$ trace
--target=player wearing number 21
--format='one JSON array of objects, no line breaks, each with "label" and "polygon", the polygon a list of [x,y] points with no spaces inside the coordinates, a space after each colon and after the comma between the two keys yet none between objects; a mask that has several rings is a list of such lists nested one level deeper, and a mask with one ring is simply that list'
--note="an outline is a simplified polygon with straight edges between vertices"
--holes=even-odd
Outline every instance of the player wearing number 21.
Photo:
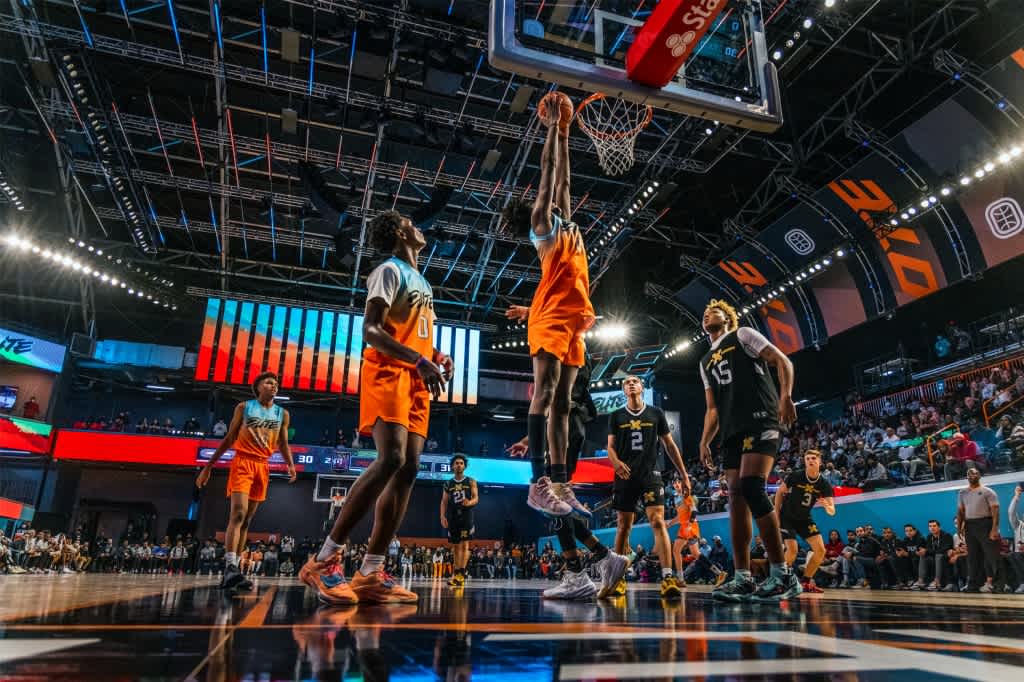
[{"label": "player wearing number 21", "polygon": [[[755,329],[739,326],[735,309],[726,302],[712,299],[704,311],[703,325],[711,340],[711,347],[701,360],[700,372],[706,395],[706,411],[700,448],[702,461],[710,469],[714,468],[710,447],[712,439],[720,432],[723,464],[730,496],[730,528],[736,572],[734,579],[713,591],[713,598],[728,601],[753,601],[773,603],[801,594],[801,586],[786,566],[778,517],[766,492],[766,479],[774,465],[782,429],[795,421],[796,413],[792,399],[793,367],[788,358]],[[757,522],[772,570],[769,579],[755,587],[749,568],[749,552],[752,532],[751,517]],[[779,389],[775,386],[768,367],[773,365],[779,376]]]}]

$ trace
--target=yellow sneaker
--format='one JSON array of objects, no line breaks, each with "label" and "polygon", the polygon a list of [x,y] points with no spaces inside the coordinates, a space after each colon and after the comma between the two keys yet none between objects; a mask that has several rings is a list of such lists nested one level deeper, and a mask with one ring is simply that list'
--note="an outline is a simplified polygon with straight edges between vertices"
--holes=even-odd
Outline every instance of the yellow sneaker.
[{"label": "yellow sneaker", "polygon": [[674,575],[669,575],[664,577],[661,582],[660,593],[662,599],[669,600],[676,600],[681,598],[682,594],[682,587],[678,578]]},{"label": "yellow sneaker", "polygon": [[414,603],[418,601],[417,594],[404,588],[390,576],[383,571],[377,571],[368,576],[364,576],[361,572],[357,570],[351,581],[351,587],[361,603]]},{"label": "yellow sneaker", "polygon": [[627,583],[625,578],[621,578],[615,585],[609,596],[614,597],[622,597],[626,595],[627,589]]},{"label": "yellow sneaker", "polygon": [[466,583],[466,579],[464,574],[455,573],[452,577],[448,582],[448,585],[454,588],[464,587]]},{"label": "yellow sneaker", "polygon": [[353,589],[346,581],[339,563],[335,557],[319,563],[313,555],[301,569],[298,576],[301,582],[311,587],[316,591],[321,602],[332,605],[350,605],[357,604],[359,599]]}]

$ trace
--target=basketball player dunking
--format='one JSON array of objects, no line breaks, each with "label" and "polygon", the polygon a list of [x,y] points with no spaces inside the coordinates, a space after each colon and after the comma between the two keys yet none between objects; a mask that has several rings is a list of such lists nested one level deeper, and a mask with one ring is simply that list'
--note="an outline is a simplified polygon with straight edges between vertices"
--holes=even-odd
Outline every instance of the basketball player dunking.
[{"label": "basketball player dunking", "polygon": [[[534,368],[534,393],[529,407],[527,440],[532,468],[528,505],[546,515],[562,519],[556,531],[567,566],[561,584],[544,592],[546,599],[590,599],[599,590],[584,571],[576,544],[577,536],[596,543],[595,558],[600,561],[615,558],[617,575],[625,557],[615,557],[595,539],[582,521],[590,520],[591,512],[578,501],[568,483],[567,456],[572,387],[585,358],[584,333],[594,324],[595,316],[589,293],[589,273],[585,246],[578,226],[571,221],[570,172],[568,134],[573,115],[572,101],[562,93],[551,92],[542,99],[537,114],[548,131],[541,158],[541,177],[533,207],[514,199],[503,211],[506,227],[515,233],[526,232],[537,250],[543,274],[528,311],[516,306],[505,313],[511,319],[528,319],[528,340]],[[550,458],[550,477],[545,472],[545,451]]]},{"label": "basketball player dunking", "polygon": [[466,580],[466,566],[468,562],[471,541],[474,533],[473,507],[479,503],[478,483],[473,478],[465,476],[465,471],[468,464],[467,458],[461,454],[455,454],[452,458],[450,464],[454,476],[444,483],[441,500],[440,511],[441,524],[447,531],[449,542],[452,546],[454,570],[448,586],[464,588]]},{"label": "basketball player dunking", "polygon": [[[787,357],[755,329],[739,326],[735,309],[726,302],[712,299],[703,314],[703,326],[711,340],[711,347],[701,360],[700,371],[705,390],[707,405],[701,442],[701,458],[706,467],[714,469],[710,445],[717,432],[721,434],[723,464],[730,496],[729,515],[735,570],[734,579],[712,591],[713,597],[720,600],[775,602],[801,594],[801,586],[785,562],[778,518],[766,490],[766,480],[774,464],[779,445],[781,428],[795,422],[796,412],[792,399],[793,366]],[[763,539],[771,568],[769,577],[759,586],[755,585],[750,570],[751,516],[756,521]],[[770,374],[769,364],[777,369],[780,386],[777,390]]]},{"label": "basketball player dunking", "polygon": [[[417,256],[426,243],[423,234],[409,219],[390,209],[375,217],[370,225],[370,242],[379,253],[391,256],[369,274],[363,332],[369,345],[364,351],[361,374],[359,432],[372,435],[378,454],[376,460],[356,479],[322,549],[301,568],[300,580],[317,590],[321,601],[331,604],[417,602],[417,595],[393,581],[384,571],[386,551],[406,513],[428,427],[431,396],[437,398],[453,368],[451,358],[433,348],[434,319],[432,289],[417,269]],[[339,551],[355,525],[373,508],[374,522],[363,563],[347,584],[338,560]]]},{"label": "basketball player dunking", "polygon": [[269,460],[275,450],[279,449],[286,463],[290,482],[296,481],[296,473],[288,442],[289,412],[273,402],[278,390],[278,376],[267,371],[257,376],[253,384],[254,399],[237,405],[225,437],[197,478],[196,485],[202,489],[208,482],[215,464],[229,448],[234,447],[235,454],[231,462],[226,492],[230,500],[229,520],[225,536],[225,569],[221,584],[221,588],[251,590],[253,585],[239,569],[239,557],[245,548],[249,525],[259,505],[266,499],[269,480]]}]

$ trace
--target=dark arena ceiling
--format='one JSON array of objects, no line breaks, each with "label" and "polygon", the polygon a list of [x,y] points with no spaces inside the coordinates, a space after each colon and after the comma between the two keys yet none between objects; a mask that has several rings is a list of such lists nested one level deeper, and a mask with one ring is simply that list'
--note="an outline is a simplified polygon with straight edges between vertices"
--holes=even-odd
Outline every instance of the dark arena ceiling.
[{"label": "dark arena ceiling", "polygon": [[[528,302],[540,272],[533,248],[498,233],[498,213],[510,196],[535,189],[543,137],[534,113],[547,84],[491,69],[486,60],[487,3],[480,0],[186,2],[1,0],[0,13],[0,167],[21,191],[22,211],[5,196],[0,211],[5,228],[22,230],[39,242],[78,240],[110,255],[127,281],[151,287],[169,308],[143,306],[72,278],[50,277],[29,262],[4,264],[4,316],[79,331],[95,316],[98,333],[174,343],[194,344],[194,326],[178,335],[173,318],[198,318],[201,297],[213,293],[336,306],[360,306],[365,277],[378,258],[364,241],[364,220],[392,206],[412,215],[435,213],[433,240],[421,265],[434,286],[439,317],[494,330],[503,326],[501,310]],[[693,274],[680,266],[681,255],[713,264],[736,237],[722,227],[728,220],[753,229],[786,208],[790,194],[778,191],[770,178],[787,175],[816,188],[859,159],[859,144],[845,133],[850,120],[883,133],[896,131],[962,87],[932,65],[936,49],[947,48],[983,68],[1001,59],[1021,33],[1018,2],[841,0],[828,9],[822,0],[764,0],[769,53],[802,30],[801,42],[780,60],[785,126],[770,136],[661,111],[637,141],[637,162],[628,174],[612,179],[602,174],[591,142],[575,128],[571,139],[575,217],[587,233],[599,312],[629,318],[642,342],[668,341],[683,325],[677,311],[652,291],[676,292]],[[623,213],[648,183],[657,180],[663,191],[613,242],[601,244],[602,226]]]}]

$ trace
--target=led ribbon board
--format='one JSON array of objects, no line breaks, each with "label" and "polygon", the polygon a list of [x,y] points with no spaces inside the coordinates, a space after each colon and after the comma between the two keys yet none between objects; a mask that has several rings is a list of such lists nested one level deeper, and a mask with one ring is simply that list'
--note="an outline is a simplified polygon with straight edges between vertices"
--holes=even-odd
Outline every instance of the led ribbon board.
[{"label": "led ribbon board", "polygon": [[[223,384],[249,385],[262,371],[276,372],[281,378],[281,388],[320,392],[358,394],[363,344],[363,315],[349,313],[222,298],[208,298],[195,375],[195,380]],[[472,404],[478,403],[480,330],[440,324],[434,324],[434,344],[437,349],[451,356],[455,364],[455,372],[440,399],[445,402]]]},{"label": "led ribbon board", "polygon": [[63,367],[65,354],[65,346],[34,337],[29,335],[0,327],[0,359],[14,363],[26,365],[55,373],[60,373]]}]

